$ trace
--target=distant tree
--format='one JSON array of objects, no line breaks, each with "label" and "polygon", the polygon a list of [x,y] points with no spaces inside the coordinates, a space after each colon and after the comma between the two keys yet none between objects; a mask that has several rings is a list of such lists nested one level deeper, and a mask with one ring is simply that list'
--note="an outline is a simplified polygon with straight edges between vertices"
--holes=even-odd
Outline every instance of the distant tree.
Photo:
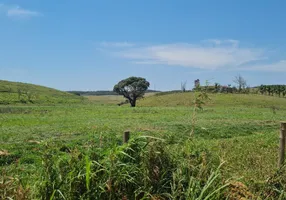
[{"label": "distant tree", "polygon": [[26,94],[27,97],[29,102],[34,103],[33,100],[33,99],[35,96],[35,94],[33,92],[29,91],[27,91]]},{"label": "distant tree", "polygon": [[232,91],[233,87],[232,89],[231,84],[228,84],[227,87],[227,93],[233,93],[233,89]]},{"label": "distant tree", "polygon": [[187,81],[183,82],[181,82],[181,91],[184,92],[186,91],[186,87]]},{"label": "distant tree", "polygon": [[260,87],[259,85],[259,90],[261,94],[271,95],[273,96],[274,94],[279,96],[280,98],[282,94],[283,98],[284,97],[286,96],[286,85],[261,85]]},{"label": "distant tree", "polygon": [[238,85],[238,91],[241,92],[246,88],[247,84],[246,80],[240,75],[236,76],[234,81],[232,81]]},{"label": "distant tree", "polygon": [[221,87],[221,85],[220,84],[216,82],[214,86],[215,90],[215,92],[219,92]]},{"label": "distant tree", "polygon": [[284,98],[286,95],[286,86],[285,84],[282,88],[282,94]]},{"label": "distant tree", "polygon": [[259,85],[259,90],[262,95],[266,93],[267,90],[265,89],[267,89],[265,85],[261,85],[260,87]]},{"label": "distant tree", "polygon": [[200,80],[198,79],[197,78],[194,82],[195,88],[200,87]]},{"label": "distant tree", "polygon": [[232,93],[237,93],[237,89],[234,85],[232,88]]},{"label": "distant tree", "polygon": [[114,87],[113,91],[119,94],[119,95],[123,95],[129,102],[132,108],[136,106],[136,100],[139,98],[143,97],[143,96],[150,85],[150,84],[145,78],[137,77],[129,77],[129,78],[122,80],[117,84]]},{"label": "distant tree", "polygon": [[275,92],[275,86],[271,85],[273,86],[270,86],[270,94],[273,96]]},{"label": "distant tree", "polygon": [[76,92],[69,92],[72,93],[77,96],[81,96],[81,94],[82,93],[78,92],[74,91]]},{"label": "distant tree", "polygon": [[271,87],[272,86],[268,85],[266,86],[266,90],[269,96],[271,93]]},{"label": "distant tree", "polygon": [[244,88],[244,93],[247,94],[248,94],[252,91],[251,90],[250,86],[246,86],[245,90]]},{"label": "distant tree", "polygon": [[22,91],[19,87],[17,90],[19,102],[21,100],[22,92]]},{"label": "distant tree", "polygon": [[224,86],[221,86],[220,92],[223,93],[228,93],[228,86],[222,85]]},{"label": "distant tree", "polygon": [[275,89],[276,91],[275,90],[276,94],[280,95],[278,96],[281,97],[281,93],[283,93],[283,86],[281,85],[277,85]]}]

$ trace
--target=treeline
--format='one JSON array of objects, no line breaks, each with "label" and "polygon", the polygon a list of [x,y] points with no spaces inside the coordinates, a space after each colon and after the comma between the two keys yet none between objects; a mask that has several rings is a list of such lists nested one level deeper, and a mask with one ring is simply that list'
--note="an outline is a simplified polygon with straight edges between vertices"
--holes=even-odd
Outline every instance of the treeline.
[{"label": "treeline", "polygon": [[[286,95],[286,85],[263,85],[256,87],[251,87],[248,85],[246,80],[240,75],[237,75],[233,81],[234,82],[236,86],[232,86],[231,84],[225,85],[221,85],[218,83],[213,84],[215,85],[209,85],[209,83],[207,80],[205,86],[201,86],[200,84],[200,80],[198,79],[195,80],[194,83],[195,86],[193,90],[196,91],[202,91],[214,93],[239,93],[250,94],[248,93],[256,94],[269,95],[273,96],[275,95],[281,97],[281,96],[285,97]],[[186,91],[186,82],[182,82],[184,83],[181,83],[181,91],[184,92]]]},{"label": "treeline", "polygon": [[179,93],[186,92],[192,92],[192,90],[183,90],[185,91],[179,90],[171,90],[169,91],[159,92],[154,95],[159,96],[161,96],[169,94]]},{"label": "treeline", "polygon": [[258,87],[260,93],[264,95],[278,95],[279,97],[283,96],[284,98],[286,95],[286,85],[261,85],[260,87],[259,85],[259,89]]},{"label": "treeline", "polygon": [[256,87],[246,87],[241,88],[229,85],[227,86],[223,86],[216,83],[215,85],[209,86],[200,86],[196,88],[194,88],[194,91],[204,91],[212,93],[234,93],[253,94],[257,94],[268,95],[273,96],[286,97],[286,85],[263,85]]},{"label": "treeline", "polygon": [[[96,96],[111,95],[119,95],[115,92],[106,90],[107,91],[103,90],[101,91],[67,91],[67,92],[80,96]],[[146,93],[160,92],[161,91],[151,90],[147,90]]]},{"label": "treeline", "polygon": [[211,93],[245,93],[243,94],[251,93],[253,92],[253,88],[247,87],[239,88],[234,86],[228,85],[221,85],[217,83],[215,83],[215,85],[202,86],[198,86],[192,90],[197,91],[205,91]]},{"label": "treeline", "polygon": [[80,96],[87,96],[102,95],[116,95],[118,94],[112,91],[68,91],[66,92],[70,93]]}]

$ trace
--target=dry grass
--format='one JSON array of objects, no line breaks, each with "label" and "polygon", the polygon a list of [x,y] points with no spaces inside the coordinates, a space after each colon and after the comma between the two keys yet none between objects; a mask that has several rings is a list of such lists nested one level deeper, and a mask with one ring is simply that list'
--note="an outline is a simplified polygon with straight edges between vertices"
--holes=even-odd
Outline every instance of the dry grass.
[{"label": "dry grass", "polygon": [[0,150],[0,156],[7,156],[11,154],[6,150]]}]

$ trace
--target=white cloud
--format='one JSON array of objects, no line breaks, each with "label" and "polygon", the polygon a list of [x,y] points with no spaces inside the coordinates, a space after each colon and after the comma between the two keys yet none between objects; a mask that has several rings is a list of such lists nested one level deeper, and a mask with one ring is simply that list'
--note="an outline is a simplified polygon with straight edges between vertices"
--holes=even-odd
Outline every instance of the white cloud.
[{"label": "white cloud", "polygon": [[240,42],[236,40],[229,39],[225,40],[210,39],[208,40],[204,40],[196,44],[186,43],[177,43],[153,45],[146,45],[123,42],[106,42],[100,43],[100,48],[97,49],[102,52],[124,59],[133,64],[148,65],[161,65],[180,66],[200,69],[209,70],[223,69],[224,70],[249,71],[261,71],[282,72],[286,72],[286,62],[285,58],[275,62],[271,57],[272,52],[262,48],[241,47]]},{"label": "white cloud", "polygon": [[0,13],[4,13],[7,17],[14,18],[29,18],[39,16],[42,14],[38,12],[26,9],[24,9],[17,5],[15,6],[0,4]]},{"label": "white cloud", "polygon": [[39,12],[27,10],[28,9],[23,9],[18,6],[17,7],[9,9],[7,12],[7,16],[10,17],[18,17],[22,18],[22,17],[26,18],[29,17],[27,18],[32,17],[39,16],[40,14]]},{"label": "white cloud", "polygon": [[[205,69],[215,69],[228,67],[231,68],[246,64],[250,62],[260,60],[265,58],[264,49],[239,47],[239,41],[233,40],[205,40],[197,44],[183,43],[179,43],[155,45],[113,45],[106,45],[108,48],[105,48],[106,51],[136,64],[158,64],[189,67]],[[119,46],[123,48],[110,48],[111,47],[117,47]]]}]

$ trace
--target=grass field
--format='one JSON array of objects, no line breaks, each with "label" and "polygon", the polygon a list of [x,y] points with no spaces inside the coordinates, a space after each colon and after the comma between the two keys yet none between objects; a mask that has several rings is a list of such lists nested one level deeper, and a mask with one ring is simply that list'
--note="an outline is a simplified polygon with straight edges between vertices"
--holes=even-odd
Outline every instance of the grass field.
[{"label": "grass field", "polygon": [[[52,154],[58,160],[63,160],[73,152],[82,152],[86,155],[92,155],[91,151],[101,152],[98,147],[107,150],[99,155],[118,155],[109,152],[122,145],[122,133],[126,130],[131,130],[131,138],[137,138],[141,136],[146,136],[164,139],[164,147],[176,160],[175,165],[183,168],[183,163],[188,163],[182,155],[186,153],[194,156],[199,155],[200,171],[203,167],[205,158],[212,168],[216,168],[221,161],[225,162],[221,169],[222,180],[232,179],[244,183],[250,192],[256,194],[258,200],[261,192],[265,188],[266,180],[277,172],[278,148],[278,134],[280,121],[286,120],[286,99],[259,95],[221,94],[210,94],[211,100],[204,105],[204,110],[196,112],[194,121],[193,116],[193,105],[194,93],[177,93],[179,94],[152,95],[139,101],[137,108],[131,108],[127,105],[121,107],[114,105],[123,98],[117,96],[89,97],[91,103],[79,104],[59,104],[52,106],[0,106],[0,113],[0,156],[0,167],[10,176],[16,177],[21,181],[25,188],[30,188],[30,195],[38,199],[41,183],[40,178],[44,170],[43,160],[48,153]],[[66,190],[59,186],[58,190],[62,191],[64,197]],[[194,135],[190,138],[191,129],[194,129]],[[84,181],[87,188],[89,188],[88,182]],[[56,199],[63,199],[60,194]],[[153,185],[149,192],[155,190]],[[218,196],[210,199],[221,199]],[[177,199],[173,193],[172,199]],[[158,188],[156,194],[161,193]],[[90,165],[85,165],[84,170]],[[55,166],[60,165],[56,161]],[[177,172],[173,172],[173,178]],[[85,175],[85,178],[93,175]]]},{"label": "grass field", "polygon": [[32,84],[23,83],[0,80],[0,104],[4,105],[13,104],[11,105],[20,104],[47,104],[72,103],[79,103],[84,99],[78,96],[50,88]]},{"label": "grass field", "polygon": [[[86,96],[86,99],[87,97],[89,101],[95,104],[108,105],[106,104],[115,105],[117,104],[125,101],[126,100],[123,96],[119,95],[94,95],[92,96]],[[149,92],[144,95],[144,98],[152,96],[154,96],[156,93]]]}]

